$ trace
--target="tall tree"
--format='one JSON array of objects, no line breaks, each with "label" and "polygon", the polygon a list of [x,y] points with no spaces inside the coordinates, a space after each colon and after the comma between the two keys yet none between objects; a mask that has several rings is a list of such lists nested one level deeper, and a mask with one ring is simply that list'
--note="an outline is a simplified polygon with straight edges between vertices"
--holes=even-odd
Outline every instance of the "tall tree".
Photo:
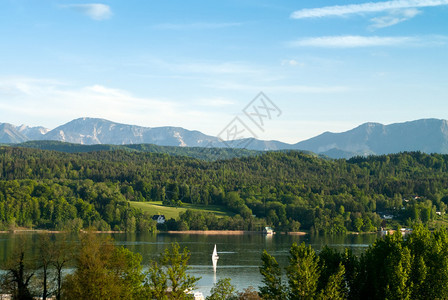
[{"label": "tall tree", "polygon": [[56,275],[56,290],[55,292],[56,300],[61,300],[62,285],[63,275],[63,269],[67,267],[68,263],[73,260],[74,255],[73,254],[73,246],[68,242],[66,234],[58,234],[49,246],[51,250],[52,254],[51,253],[52,259],[52,264],[55,269]]},{"label": "tall tree", "polygon": [[56,284],[56,290],[55,292],[56,296],[56,300],[61,300],[62,284],[63,275],[62,272],[73,259],[74,258],[73,251],[75,250],[71,243],[68,240],[68,234],[57,234],[51,242],[49,246],[50,250],[51,250],[52,264],[55,270]]},{"label": "tall tree", "polygon": [[358,297],[368,299],[409,299],[411,283],[410,279],[411,267],[411,257],[409,249],[404,247],[403,238],[401,234],[397,232],[393,235],[388,235],[381,239],[377,239],[373,245],[362,255],[361,262],[360,273],[357,284],[361,287]]},{"label": "tall tree", "polygon": [[142,282],[143,276],[140,276],[141,268],[140,266],[141,256],[124,249],[115,247],[111,239],[99,237],[92,233],[82,234],[80,239],[81,243],[78,256],[76,257],[77,267],[74,273],[67,275],[63,287],[63,292],[62,297],[65,299],[90,299],[94,300],[107,299],[134,299],[142,296],[138,292]]},{"label": "tall tree", "polygon": [[347,299],[347,289],[345,285],[344,277],[345,273],[345,267],[340,263],[336,272],[330,276],[328,281],[326,287],[320,292],[319,299],[326,300],[340,300]]},{"label": "tall tree", "polygon": [[290,253],[289,264],[286,270],[289,284],[289,299],[314,299],[317,295],[317,289],[320,272],[318,265],[319,258],[317,257],[315,252],[309,245],[307,248],[304,242],[299,247],[295,242],[290,249]]},{"label": "tall tree", "polygon": [[42,300],[46,300],[49,295],[48,286],[48,282],[50,274],[49,273],[49,269],[53,262],[52,250],[51,246],[50,237],[48,233],[39,234],[37,246],[38,250],[38,267],[40,270],[42,282]]},{"label": "tall tree", "polygon": [[285,291],[285,287],[282,283],[282,271],[278,263],[275,258],[269,254],[264,249],[262,256],[261,255],[262,265],[260,268],[260,272],[263,278],[262,281],[264,286],[259,287],[260,293],[263,298],[266,299],[280,300],[285,299],[286,294]]},{"label": "tall tree", "polygon": [[140,299],[142,295],[143,289],[143,285],[145,275],[142,271],[142,264],[141,266],[142,256],[138,253],[134,253],[127,249],[123,247],[117,247],[114,252],[111,259],[110,267],[115,276],[120,279],[122,284],[121,293],[121,299]]},{"label": "tall tree", "polygon": [[147,273],[146,274],[146,278],[144,286],[145,286],[145,293],[148,299],[157,299],[164,300],[168,299],[167,293],[168,283],[167,276],[164,271],[162,267],[155,261],[150,261]]},{"label": "tall tree", "polygon": [[[193,290],[200,278],[188,275],[187,272],[190,268],[188,264],[191,255],[187,248],[184,248],[181,253],[179,244],[173,243],[170,248],[166,248],[162,254],[160,260],[160,265],[155,262],[153,262],[148,270],[146,284],[149,294],[153,296],[155,292],[160,298],[159,299],[180,299],[187,299],[192,297],[192,295],[186,294],[185,291]],[[170,291],[163,296],[164,291]]]}]

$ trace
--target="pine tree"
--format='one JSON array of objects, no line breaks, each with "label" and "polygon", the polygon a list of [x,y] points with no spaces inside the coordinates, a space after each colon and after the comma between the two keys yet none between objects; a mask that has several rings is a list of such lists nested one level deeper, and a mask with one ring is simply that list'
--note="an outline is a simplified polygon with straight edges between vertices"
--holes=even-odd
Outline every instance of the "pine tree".
[{"label": "pine tree", "polygon": [[331,275],[325,288],[321,292],[318,299],[327,300],[340,300],[347,299],[347,290],[344,279],[345,273],[345,267],[341,264],[340,264],[335,274]]},{"label": "pine tree", "polygon": [[287,268],[287,274],[289,285],[289,299],[293,300],[298,299],[315,299],[317,291],[318,281],[320,275],[320,271],[318,265],[319,258],[317,257],[315,252],[309,245],[307,248],[304,242],[299,247],[295,242],[290,249],[290,259],[289,265]]},{"label": "pine tree", "polygon": [[261,258],[262,262],[262,266],[260,268],[260,272],[263,277],[262,281],[264,284],[264,286],[259,287],[261,296],[265,299],[280,300],[285,299],[285,288],[282,284],[282,278],[281,280],[282,273],[281,269],[279,265],[274,257],[268,254],[266,250],[264,250]]}]

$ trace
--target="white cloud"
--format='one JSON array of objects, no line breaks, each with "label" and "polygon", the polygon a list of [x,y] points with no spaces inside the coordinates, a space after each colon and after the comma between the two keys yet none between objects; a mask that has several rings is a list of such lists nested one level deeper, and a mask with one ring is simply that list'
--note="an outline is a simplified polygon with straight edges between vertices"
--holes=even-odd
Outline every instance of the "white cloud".
[{"label": "white cloud", "polygon": [[408,20],[415,17],[416,16],[421,13],[418,9],[413,8],[409,8],[409,9],[398,10],[394,10],[390,12],[390,14],[385,16],[373,18],[371,19],[372,25],[369,27],[372,29],[382,28],[392,26],[397,24]]},{"label": "white cloud", "polygon": [[[29,78],[0,78],[0,122],[35,124],[51,127],[59,125],[76,118],[83,116],[95,117],[109,119],[114,121],[145,126],[163,126],[167,125],[189,127],[199,119],[205,122],[212,122],[215,117],[209,112],[198,110],[185,104],[164,99],[156,99],[136,96],[126,91],[112,88],[97,84],[80,87],[54,81]],[[52,123],[44,124],[45,120]]]},{"label": "white cloud", "polygon": [[291,14],[291,18],[296,19],[325,17],[332,16],[343,16],[353,14],[357,14],[379,12],[396,9],[404,9],[424,7],[431,7],[444,5],[448,5],[448,0],[397,0],[395,1],[369,2],[368,3],[358,4],[343,5],[329,6],[318,8],[304,9],[296,11]]},{"label": "white cloud", "polygon": [[381,46],[391,46],[410,45],[418,43],[420,39],[413,37],[408,37],[404,36],[398,37],[390,37],[368,36],[355,36],[347,35],[345,36],[329,36],[319,37],[305,38],[294,41],[289,43],[290,46],[295,47],[315,47],[338,48],[372,47]]},{"label": "white cloud", "polygon": [[73,10],[80,12],[94,20],[100,21],[102,20],[109,19],[113,14],[111,9],[110,6],[103,4],[94,3],[90,4],[73,4],[65,6]]},{"label": "white cloud", "polygon": [[212,23],[202,22],[199,22],[195,23],[188,23],[184,24],[178,23],[166,23],[154,25],[153,28],[157,29],[168,30],[198,30],[217,29],[240,26],[243,24],[241,23],[236,22],[230,23]]},{"label": "white cloud", "polygon": [[282,60],[281,63],[282,66],[296,66],[303,67],[305,64],[298,61],[294,59],[288,59],[286,60]]}]

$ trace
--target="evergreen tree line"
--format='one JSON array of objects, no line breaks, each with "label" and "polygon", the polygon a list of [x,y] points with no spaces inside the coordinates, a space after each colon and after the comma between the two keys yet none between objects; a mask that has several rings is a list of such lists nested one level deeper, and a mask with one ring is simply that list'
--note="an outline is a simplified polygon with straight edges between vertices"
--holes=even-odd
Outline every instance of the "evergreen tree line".
[{"label": "evergreen tree line", "polygon": [[100,144],[88,145],[78,144],[56,141],[28,141],[23,143],[12,145],[16,147],[33,148],[45,150],[50,150],[68,153],[78,153],[98,151],[103,151],[120,150],[134,152],[145,152],[166,154],[180,156],[184,156],[201,159],[201,160],[212,161],[219,159],[227,159],[257,155],[262,152],[258,151],[238,148],[216,148],[165,146],[161,146],[152,144],[134,144],[120,145]]},{"label": "evergreen tree line", "polygon": [[[243,229],[254,228],[254,224],[266,224],[285,231],[295,231],[299,228],[315,232],[342,233],[349,231],[374,231],[384,224],[382,215],[392,215],[394,220],[401,224],[426,223],[436,218],[436,212],[445,213],[448,202],[448,156],[415,152],[389,155],[353,158],[349,160],[329,160],[295,151],[283,152],[269,152],[255,156],[214,161],[205,161],[193,158],[154,153],[141,153],[118,150],[86,153],[68,153],[22,148],[0,147],[0,225],[5,229],[13,225],[44,228],[75,228],[92,226],[102,230],[154,231],[154,224],[141,212],[129,206],[128,201],[160,201],[166,205],[180,206],[184,203],[223,205],[237,215],[226,223],[229,227]],[[222,228],[226,222],[210,221],[212,217],[202,214],[197,219],[206,219],[211,226],[203,226],[189,218],[170,224],[177,228]]]},{"label": "evergreen tree line", "polygon": [[412,233],[404,238],[399,232],[376,240],[360,257],[355,256],[347,249],[341,253],[326,247],[318,254],[309,246],[293,244],[290,250],[289,264],[285,269],[285,275],[274,257],[264,251],[262,255],[262,264],[260,271],[263,277],[263,284],[260,288],[260,295],[265,299],[448,299],[448,234],[446,230],[438,230],[433,233],[421,226],[417,226]]}]

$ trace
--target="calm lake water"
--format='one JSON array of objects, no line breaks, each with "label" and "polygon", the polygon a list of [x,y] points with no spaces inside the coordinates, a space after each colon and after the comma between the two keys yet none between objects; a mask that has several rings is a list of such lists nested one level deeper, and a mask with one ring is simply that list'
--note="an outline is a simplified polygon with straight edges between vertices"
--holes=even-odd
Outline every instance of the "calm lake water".
[{"label": "calm lake water", "polygon": [[[176,242],[180,244],[181,248],[186,247],[191,251],[190,265],[192,268],[190,273],[195,276],[202,277],[198,284],[197,289],[207,296],[215,281],[227,277],[232,279],[232,284],[240,291],[252,285],[256,290],[261,283],[259,271],[261,253],[265,248],[270,254],[275,256],[280,265],[286,266],[288,262],[288,252],[292,242],[300,243],[304,242],[319,251],[326,245],[341,251],[345,248],[351,248],[355,254],[361,254],[378,236],[374,234],[327,236],[315,236],[307,235],[303,236],[285,235],[278,234],[267,236],[260,234],[230,235],[204,235],[182,234],[162,234],[157,235],[141,234],[111,234],[118,245],[122,245],[134,252],[139,252],[143,257],[143,264],[147,264],[150,259],[157,259],[160,253],[172,243]],[[24,238],[33,246],[37,239],[37,234],[30,233],[28,234],[0,234],[0,260],[5,261],[20,238]],[[217,247],[219,258],[215,274],[213,269],[211,257],[215,243]],[[72,242],[77,243],[76,236],[72,237]]]}]

